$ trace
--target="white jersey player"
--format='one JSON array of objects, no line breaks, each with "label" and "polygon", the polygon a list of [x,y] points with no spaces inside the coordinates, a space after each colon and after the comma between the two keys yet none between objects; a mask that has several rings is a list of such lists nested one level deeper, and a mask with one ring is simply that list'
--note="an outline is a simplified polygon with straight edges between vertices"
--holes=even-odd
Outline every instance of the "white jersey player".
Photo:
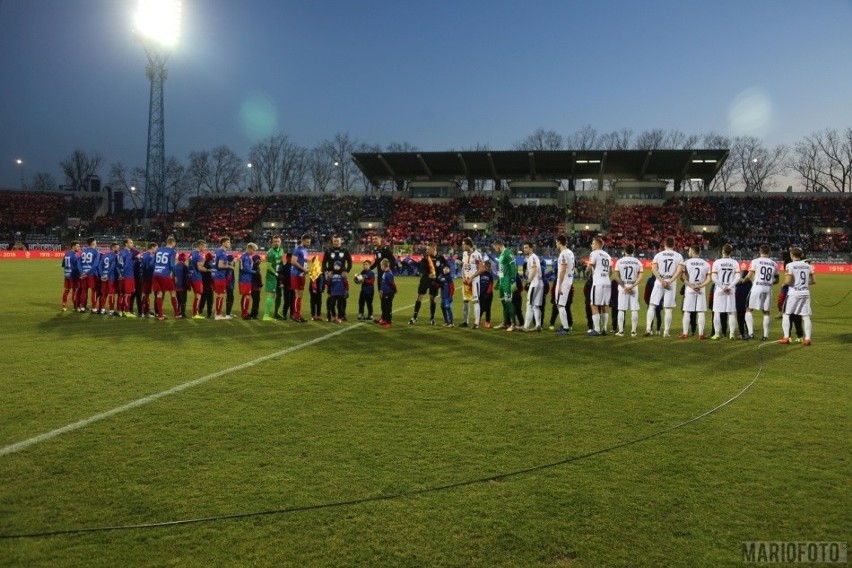
[{"label": "white jersey player", "polygon": [[788,292],[785,300],[782,327],[784,336],[778,343],[786,344],[790,343],[790,315],[796,314],[801,316],[804,329],[804,338],[803,345],[811,345],[811,337],[812,329],[810,295],[809,288],[816,283],[811,265],[803,261],[803,251],[799,248],[793,248],[790,252],[792,260],[786,267],[785,283],[788,287]]},{"label": "white jersey player", "polygon": [[688,339],[689,326],[692,312],[697,314],[698,340],[705,339],[704,332],[706,320],[707,301],[705,287],[711,280],[711,268],[709,263],[700,257],[700,248],[696,245],[692,245],[689,249],[689,258],[684,262],[682,275],[685,285],[683,305],[683,331],[679,338]]},{"label": "white jersey player", "polygon": [[770,308],[772,300],[772,286],[779,280],[779,274],[776,262],[769,258],[770,250],[768,245],[761,245],[759,249],[760,256],[751,261],[748,276],[753,283],[749,297],[747,311],[745,315],[747,330],[747,339],[754,339],[754,323],[752,310],[761,310],[763,314],[763,341],[769,340]]},{"label": "white jersey player", "polygon": [[611,275],[612,263],[610,255],[603,250],[603,240],[599,237],[592,239],[592,249],[587,267],[587,273],[592,276],[592,285],[590,297],[590,305],[592,313],[593,329],[588,331],[588,335],[593,336],[605,335],[608,323],[609,307],[611,296]]},{"label": "white jersey player", "polygon": [[736,286],[740,280],[739,275],[740,271],[739,262],[730,257],[733,247],[729,244],[725,244],[721,250],[722,257],[714,262],[711,269],[711,277],[714,284],[713,307],[713,318],[714,334],[710,339],[717,340],[722,337],[722,314],[727,314],[727,328],[730,339],[734,339],[736,326]]},{"label": "white jersey player", "polygon": [[656,280],[652,291],[647,314],[645,336],[651,336],[651,329],[657,306],[661,305],[664,309],[664,320],[663,337],[670,336],[670,331],[672,319],[672,310],[676,305],[676,287],[675,283],[681,274],[683,267],[683,258],[681,254],[674,250],[674,237],[666,237],[664,242],[665,248],[656,254],[652,263],[652,269]]},{"label": "white jersey player", "polygon": [[[526,259],[526,267],[528,281],[527,298],[527,303],[524,326],[524,331],[542,331],[542,312],[541,308],[543,296],[543,283],[542,268],[540,258],[535,254],[532,242],[528,241],[523,244],[523,249]],[[535,327],[531,327],[534,322]]]},{"label": "white jersey player", "polygon": [[638,259],[634,257],[635,247],[632,243],[625,246],[625,256],[617,260],[614,267],[615,279],[618,283],[618,329],[617,336],[624,336],[625,311],[631,311],[631,336],[636,336],[639,318],[639,310],[640,306],[638,286],[643,274],[643,265]]},{"label": "white jersey player", "polygon": [[573,253],[567,246],[567,237],[564,235],[559,235],[556,240],[559,253],[557,261],[556,302],[561,324],[561,328],[555,332],[559,335],[568,335],[570,328],[568,317],[567,308],[569,298],[573,285],[573,277],[575,265],[575,257]]},{"label": "white jersey player", "polygon": [[483,271],[483,258],[482,253],[475,249],[472,239],[468,237],[462,241],[463,249],[462,269],[463,285],[463,321],[460,327],[467,327],[470,313],[469,307],[471,303],[474,305],[474,319],[473,328],[478,329],[481,315],[481,308],[479,300],[480,296],[480,275]]}]

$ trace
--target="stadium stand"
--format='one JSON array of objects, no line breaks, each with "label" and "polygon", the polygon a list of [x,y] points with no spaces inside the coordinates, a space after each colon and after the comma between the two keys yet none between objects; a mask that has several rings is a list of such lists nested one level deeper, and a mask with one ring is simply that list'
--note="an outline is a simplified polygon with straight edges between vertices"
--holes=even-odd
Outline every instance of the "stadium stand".
[{"label": "stadium stand", "polygon": [[[781,195],[706,195],[682,194],[654,204],[627,204],[610,194],[578,195],[565,209],[554,205],[516,205],[502,195],[493,199],[480,195],[465,196],[438,204],[388,196],[318,195],[210,196],[193,199],[189,207],[168,215],[158,215],[141,223],[133,210],[95,217],[104,196],[10,191],[0,193],[0,251],[22,246],[36,250],[60,249],[68,218],[80,217],[81,225],[76,236],[96,236],[101,243],[129,236],[141,241],[162,239],[174,233],[183,247],[200,237],[212,242],[227,234],[238,247],[250,239],[265,244],[274,233],[293,243],[303,233],[314,235],[316,247],[334,232],[342,235],[352,249],[367,248],[372,231],[361,230],[359,222],[369,220],[384,222],[384,234],[393,244],[410,250],[431,239],[452,248],[469,235],[484,249],[498,236],[517,249],[526,240],[532,240],[540,250],[552,248],[555,236],[566,230],[565,223],[600,225],[609,249],[617,255],[627,242],[635,242],[639,251],[649,255],[657,250],[664,236],[674,235],[679,249],[698,243],[709,257],[725,241],[736,245],[735,256],[745,258],[755,254],[760,243],[769,243],[776,256],[791,246],[800,246],[812,256],[839,258],[850,254],[849,230],[852,217],[852,199]],[[574,249],[587,249],[598,230],[577,228],[573,236]],[[476,221],[487,225],[487,229],[464,229]],[[692,232],[691,227],[714,226],[709,232]],[[264,228],[262,221],[281,222],[281,227]]]}]

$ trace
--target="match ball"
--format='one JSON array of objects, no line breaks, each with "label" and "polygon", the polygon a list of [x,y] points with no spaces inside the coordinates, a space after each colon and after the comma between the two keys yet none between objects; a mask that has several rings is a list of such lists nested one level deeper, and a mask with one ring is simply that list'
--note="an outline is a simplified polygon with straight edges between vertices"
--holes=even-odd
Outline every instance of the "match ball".
[{"label": "match ball", "polygon": [[364,276],[360,274],[358,274],[354,276],[354,279],[355,283],[360,284],[363,282],[364,278]]}]

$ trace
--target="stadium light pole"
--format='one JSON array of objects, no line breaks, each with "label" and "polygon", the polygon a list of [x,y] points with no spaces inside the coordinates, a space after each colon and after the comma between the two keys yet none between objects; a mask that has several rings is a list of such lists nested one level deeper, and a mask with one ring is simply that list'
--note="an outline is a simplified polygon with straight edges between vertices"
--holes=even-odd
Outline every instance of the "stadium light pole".
[{"label": "stadium light pole", "polygon": [[16,159],[16,163],[17,163],[20,169],[21,189],[22,190],[26,189],[25,188],[25,183],[24,170],[23,165],[24,167],[24,161],[21,159]]},{"label": "stadium light pole", "polygon": [[181,0],[140,0],[134,17],[134,35],[144,49],[148,62],[146,73],[150,83],[145,184],[145,199],[144,216],[148,216],[150,211],[167,212],[167,201],[165,179],[164,123],[163,87],[167,76],[166,63],[172,48],[176,45],[180,29]]}]

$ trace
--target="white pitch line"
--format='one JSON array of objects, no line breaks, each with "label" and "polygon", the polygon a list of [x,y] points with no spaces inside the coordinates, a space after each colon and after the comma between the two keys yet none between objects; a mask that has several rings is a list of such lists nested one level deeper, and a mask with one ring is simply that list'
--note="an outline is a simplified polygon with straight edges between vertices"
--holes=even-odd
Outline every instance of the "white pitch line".
[{"label": "white pitch line", "polygon": [[[233,367],[218,371],[160,392],[138,399],[126,404],[59,428],[7,446],[0,448],[0,456],[11,454],[63,434],[84,428],[92,424],[119,414],[145,405],[165,397],[205,383],[211,380],[233,372],[242,370],[327,340],[365,324],[362,322],[297,345],[272,353]],[[393,311],[398,311],[406,309],[411,306],[406,306]]]}]

